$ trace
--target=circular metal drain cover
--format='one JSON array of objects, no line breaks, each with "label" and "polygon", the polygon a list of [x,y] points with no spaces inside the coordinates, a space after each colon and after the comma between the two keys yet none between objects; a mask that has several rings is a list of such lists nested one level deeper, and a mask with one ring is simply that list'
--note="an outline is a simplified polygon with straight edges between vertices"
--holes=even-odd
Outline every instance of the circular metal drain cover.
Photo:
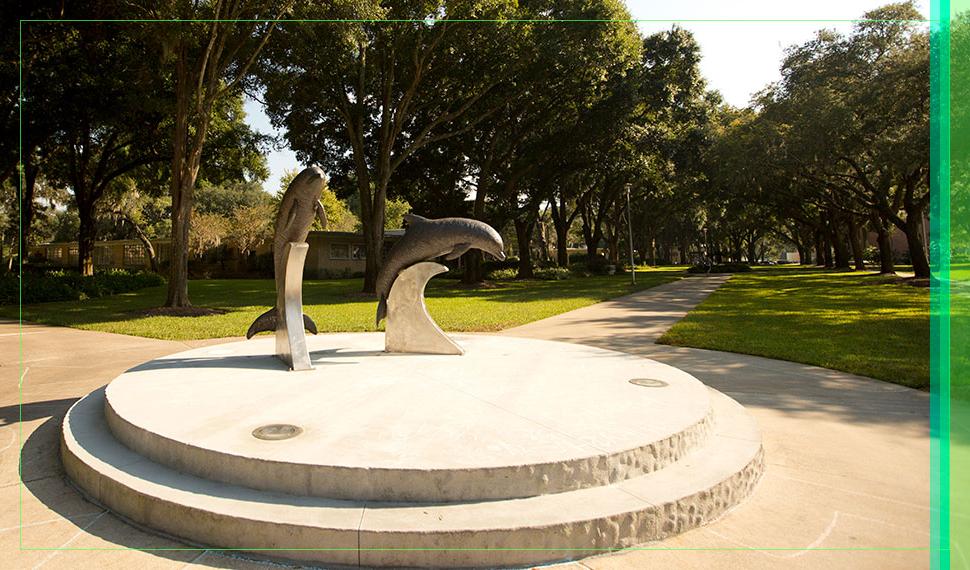
[{"label": "circular metal drain cover", "polygon": [[638,386],[647,387],[663,387],[668,386],[668,383],[662,380],[649,378],[636,378],[629,380],[630,383]]},{"label": "circular metal drain cover", "polygon": [[302,433],[303,429],[295,425],[285,424],[271,424],[256,428],[252,433],[253,436],[262,440],[283,440],[295,437]]}]

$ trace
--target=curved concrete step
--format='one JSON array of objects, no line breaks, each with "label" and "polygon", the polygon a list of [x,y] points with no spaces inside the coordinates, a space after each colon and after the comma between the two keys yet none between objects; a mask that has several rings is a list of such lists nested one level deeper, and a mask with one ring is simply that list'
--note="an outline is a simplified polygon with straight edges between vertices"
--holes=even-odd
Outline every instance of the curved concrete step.
[{"label": "curved concrete step", "polygon": [[760,434],[754,422],[739,404],[712,389],[713,431],[704,444],[664,469],[609,485],[528,498],[443,504],[387,503],[327,499],[268,492],[211,481],[178,472],[136,454],[113,438],[105,422],[103,389],[78,401],[65,416],[62,437],[62,458],[69,477],[93,500],[134,522],[196,544],[255,551],[264,555],[334,564],[380,566],[474,567],[523,565],[570,559],[666,537],[711,521],[748,495],[760,476],[763,465]]},{"label": "curved concrete step", "polygon": [[[308,338],[315,370],[291,373],[272,356],[271,338],[205,347],[149,361],[122,374],[106,388],[106,418],[115,437],[135,452],[183,473],[265,491],[351,500],[447,502],[520,498],[611,484],[664,468],[704,441],[709,432],[711,407],[706,387],[689,374],[658,362],[605,349],[557,342],[488,335],[457,336],[468,352],[463,356],[383,353],[383,335],[352,333]],[[288,424],[303,430],[295,437],[267,442],[253,436],[254,429],[267,424]]]}]

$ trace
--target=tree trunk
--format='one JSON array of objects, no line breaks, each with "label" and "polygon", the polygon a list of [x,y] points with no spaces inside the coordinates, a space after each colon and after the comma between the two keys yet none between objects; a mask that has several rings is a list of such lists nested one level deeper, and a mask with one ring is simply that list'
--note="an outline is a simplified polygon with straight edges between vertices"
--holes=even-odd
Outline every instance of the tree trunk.
[{"label": "tree trunk", "polygon": [[20,215],[19,252],[20,262],[22,263],[27,259],[30,233],[34,211],[34,195],[37,177],[40,169],[35,165],[28,154],[25,161],[24,170],[23,188],[21,193],[20,202]]},{"label": "tree trunk", "polygon": [[[482,252],[476,249],[470,249],[463,257],[464,270],[462,277],[462,283],[470,285],[477,284],[483,282],[485,277],[483,264],[484,260]],[[485,199],[487,190],[484,185],[480,184],[480,188],[476,195],[475,202],[473,208],[473,218],[481,221],[485,221]]]},{"label": "tree trunk", "polygon": [[86,203],[78,203],[78,211],[80,223],[78,242],[78,270],[82,276],[92,276],[94,272],[93,254],[96,238],[96,226],[94,218],[94,209],[93,205]]},{"label": "tree trunk", "polygon": [[835,221],[831,226],[830,230],[834,253],[835,268],[840,269],[851,269],[849,252],[844,235],[840,232],[841,226]]},{"label": "tree trunk", "polygon": [[587,265],[592,267],[594,260],[598,256],[599,242],[602,240],[603,234],[602,226],[596,224],[593,220],[588,220],[584,213],[582,229],[587,252]]},{"label": "tree trunk", "polygon": [[864,249],[864,243],[860,225],[854,215],[850,216],[848,223],[848,236],[851,248],[853,261],[855,270],[860,271],[865,271]]},{"label": "tree trunk", "polygon": [[363,288],[363,293],[375,293],[378,274],[380,270],[383,253],[384,231],[384,209],[387,201],[382,200],[380,204],[374,204],[374,210],[370,218],[370,223],[364,228],[365,250],[366,254],[364,283]]},{"label": "tree trunk", "polygon": [[821,230],[816,229],[814,233],[815,261],[815,266],[825,266],[825,245]]},{"label": "tree trunk", "polygon": [[540,261],[547,264],[550,260],[549,253],[549,246],[546,234],[546,226],[538,221],[534,224],[535,230],[535,234],[540,254]]},{"label": "tree trunk", "polygon": [[557,244],[556,249],[557,265],[560,267],[568,267],[569,263],[568,250],[568,226],[564,225],[561,226],[557,224],[555,228]]},{"label": "tree trunk", "polygon": [[167,307],[178,308],[191,306],[188,289],[188,252],[193,193],[202,148],[208,123],[208,115],[196,118],[201,124],[195,127],[203,132],[197,132],[190,142],[190,108],[195,97],[201,97],[203,93],[194,93],[188,74],[187,47],[181,42],[176,60],[176,106],[173,133],[173,148],[170,190],[172,200],[171,213],[170,273],[165,303]]},{"label": "tree trunk", "polygon": [[173,180],[172,228],[169,260],[170,270],[166,301],[166,307],[191,307],[188,289],[188,260],[189,232],[191,221],[191,185],[187,182],[183,184],[182,180]]},{"label": "tree trunk", "polygon": [[824,267],[829,268],[833,268],[834,264],[832,254],[832,242],[829,236],[829,232],[823,232],[822,240],[823,246],[823,263]]},{"label": "tree trunk", "polygon": [[129,218],[126,218],[133,228],[136,234],[137,239],[141,242],[149,260],[151,271],[155,273],[159,273],[157,254],[150,239],[139,225]]},{"label": "tree trunk", "polygon": [[731,257],[731,261],[735,263],[740,263],[742,260],[742,244],[740,239],[731,237],[731,242],[732,252]]},{"label": "tree trunk", "polygon": [[747,255],[749,264],[753,264],[757,259],[757,241],[752,239],[747,242]]},{"label": "tree trunk", "polygon": [[890,231],[891,227],[890,222],[877,212],[872,212],[871,217],[871,223],[877,234],[877,246],[879,251],[880,265],[880,274],[895,274],[894,267],[894,255],[892,247]]},{"label": "tree trunk", "polygon": [[620,264],[619,259],[619,234],[618,229],[614,225],[613,231],[608,234],[609,259],[610,263],[617,266]]},{"label": "tree trunk", "polygon": [[905,233],[915,277],[920,278],[930,278],[930,266],[923,235],[923,215],[922,208],[915,207],[911,207],[907,209],[907,216],[905,226]]},{"label": "tree trunk", "polygon": [[528,220],[522,220],[516,217],[514,224],[518,248],[518,255],[519,259],[518,266],[518,278],[533,278],[534,274],[531,255],[531,240],[534,223]]}]

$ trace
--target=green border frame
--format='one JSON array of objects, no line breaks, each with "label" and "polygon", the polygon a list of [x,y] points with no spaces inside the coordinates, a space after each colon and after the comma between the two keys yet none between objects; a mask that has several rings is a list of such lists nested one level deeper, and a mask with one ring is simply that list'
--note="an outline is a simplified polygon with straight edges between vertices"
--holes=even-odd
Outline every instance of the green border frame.
[{"label": "green border frame", "polygon": [[949,276],[950,272],[949,213],[949,21],[950,11],[949,0],[934,0],[931,4],[931,48],[930,58],[931,90],[930,142],[931,194],[930,218],[931,228],[930,358],[931,364],[930,424],[931,532],[931,569],[936,570],[950,568],[949,547],[949,484],[950,376],[949,372],[950,314]]},{"label": "green border frame", "polygon": [[[930,28],[931,32],[931,204],[930,208],[931,284],[931,392],[930,396],[931,518],[930,564],[934,570],[950,569],[951,529],[959,528],[965,545],[970,546],[970,540],[966,540],[967,522],[961,524],[951,516],[951,478],[950,444],[951,424],[950,388],[951,372],[951,329],[950,314],[951,286],[950,257],[951,247],[950,204],[951,135],[950,34],[951,17],[960,11],[970,9],[970,0],[936,0],[931,0]],[[273,20],[156,20],[20,19],[18,27],[18,117],[19,122],[18,143],[18,204],[22,194],[23,100],[23,27],[25,23],[136,22],[144,23],[219,22],[264,22]],[[614,20],[592,19],[562,20],[524,20],[501,20],[501,22],[590,23],[619,22],[646,23],[836,23],[878,21],[861,19],[647,19]],[[213,548],[121,548],[23,547],[23,506],[22,453],[18,459],[19,488],[19,546],[22,551],[100,550],[179,551],[195,551],[199,552],[292,550],[333,551],[361,549],[335,548],[291,549]],[[23,384],[26,373],[23,348],[22,271],[23,245],[18,242],[20,290],[18,391],[19,395],[19,448],[23,449]],[[806,548],[752,547],[710,548],[634,547],[630,548],[594,548],[572,549],[581,552],[615,552],[645,550],[694,551],[802,551]],[[382,551],[471,551],[494,550],[535,551],[565,549],[525,548],[468,549],[442,548],[364,548]],[[919,551],[928,549],[920,547],[867,548],[863,547],[812,547],[811,551]],[[281,20],[286,21],[339,23],[412,22],[417,20]],[[458,22],[495,23],[500,20],[454,20]],[[18,224],[22,226],[22,216],[18,209]],[[970,104],[960,100],[959,105]]]}]

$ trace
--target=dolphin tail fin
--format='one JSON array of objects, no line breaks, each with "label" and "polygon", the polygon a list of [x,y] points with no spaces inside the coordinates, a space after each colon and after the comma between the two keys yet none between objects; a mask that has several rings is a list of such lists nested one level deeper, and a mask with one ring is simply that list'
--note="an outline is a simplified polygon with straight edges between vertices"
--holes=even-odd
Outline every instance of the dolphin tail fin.
[{"label": "dolphin tail fin", "polygon": [[380,322],[386,317],[387,313],[387,298],[385,295],[381,295],[378,306],[377,311],[376,317],[375,326],[379,326]]},{"label": "dolphin tail fin", "polygon": [[275,306],[256,318],[250,326],[246,334],[246,338],[249,339],[259,332],[270,331],[275,331],[278,323],[278,312]]},{"label": "dolphin tail fin", "polygon": [[315,335],[318,334],[318,330],[313,320],[307,315],[303,314],[303,320],[304,328],[310,332]]}]

